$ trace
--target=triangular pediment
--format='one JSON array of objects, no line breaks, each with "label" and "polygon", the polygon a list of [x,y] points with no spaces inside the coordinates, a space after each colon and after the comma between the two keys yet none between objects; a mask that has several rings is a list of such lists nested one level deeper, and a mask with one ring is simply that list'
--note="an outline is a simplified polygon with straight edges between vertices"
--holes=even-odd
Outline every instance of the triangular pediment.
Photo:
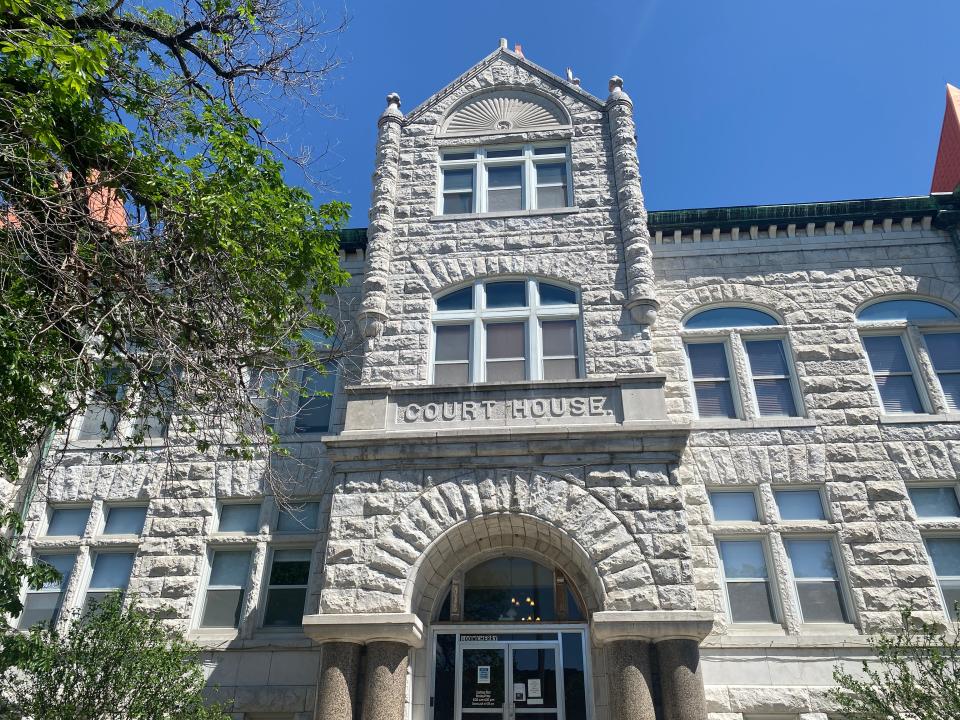
[{"label": "triangular pediment", "polygon": [[[526,58],[504,47],[500,47],[405,115],[407,121],[412,122],[422,115],[438,107],[461,88],[498,63],[508,63],[521,68],[561,93],[565,94],[596,109],[602,109],[605,103],[590,93],[532,62]],[[484,93],[488,94],[495,88],[484,88]],[[541,121],[545,119],[542,113],[536,113]],[[546,112],[552,112],[547,107]]]}]

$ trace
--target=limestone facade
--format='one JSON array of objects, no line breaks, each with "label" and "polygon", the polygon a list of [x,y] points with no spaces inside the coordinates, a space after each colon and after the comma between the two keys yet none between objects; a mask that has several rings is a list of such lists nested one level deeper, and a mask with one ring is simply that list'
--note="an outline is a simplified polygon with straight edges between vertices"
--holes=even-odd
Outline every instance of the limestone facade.
[{"label": "limestone facade", "polygon": [[[586,717],[703,720],[826,720],[833,709],[826,694],[835,664],[855,668],[867,652],[867,634],[894,627],[902,604],[937,622],[948,616],[924,537],[960,537],[960,519],[919,519],[907,490],[936,483],[954,487],[960,474],[960,417],[941,390],[929,353],[918,353],[914,375],[926,401],[922,414],[883,413],[856,316],[864,305],[886,298],[919,298],[960,312],[960,267],[949,199],[913,198],[802,206],[648,213],[642,202],[632,102],[619,78],[611,80],[609,98],[599,99],[503,47],[405,115],[393,94],[379,123],[370,225],[363,240],[344,242],[343,263],[354,276],[343,307],[364,339],[339,376],[328,432],[290,437],[291,502],[318,503],[316,529],[278,530],[278,506],[264,482],[264,466],[181,448],[146,449],[137,463],[113,465],[96,444],[67,438],[54,467],[29,494],[26,553],[77,553],[62,602],[82,605],[95,556],[124,550],[135,554],[127,592],[208,647],[211,693],[232,702],[237,719],[435,718],[435,635],[451,579],[486,559],[513,555],[559,569],[584,605],[588,676]],[[497,278],[553,283],[577,292],[579,378],[434,384],[436,297]],[[562,208],[443,213],[441,157],[496,146],[568,147],[570,195]],[[848,622],[804,623],[787,544],[798,537],[831,541]],[[775,623],[733,623],[718,541],[760,538],[766,551]],[[706,339],[727,341],[738,419],[699,417],[685,344]],[[743,338],[783,340],[796,391],[796,417],[760,415]],[[201,628],[213,553],[242,550],[251,553],[237,629]],[[302,627],[271,628],[264,621],[273,560],[285,551],[308,551],[310,566]],[[773,330],[690,330],[683,323],[697,311],[722,306],[757,308],[780,321]],[[823,519],[781,520],[775,491],[813,488],[823,497]],[[755,493],[758,520],[719,521],[709,493],[733,489]],[[147,505],[142,535],[104,535],[103,517],[113,506]],[[53,509],[91,507],[85,529],[74,538],[47,533]],[[259,504],[255,531],[218,532],[225,504]]]}]

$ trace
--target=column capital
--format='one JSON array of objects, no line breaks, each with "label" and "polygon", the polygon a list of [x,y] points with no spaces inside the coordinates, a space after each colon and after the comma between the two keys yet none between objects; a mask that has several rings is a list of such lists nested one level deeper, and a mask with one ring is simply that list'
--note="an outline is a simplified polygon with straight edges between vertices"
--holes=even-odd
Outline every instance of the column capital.
[{"label": "column capital", "polygon": [[374,642],[396,642],[415,648],[423,647],[424,643],[423,624],[414,613],[391,613],[341,614],[328,614],[306,615],[303,619],[304,633],[312,639],[323,643],[342,642],[364,645]]},{"label": "column capital", "polygon": [[714,613],[707,611],[603,611],[594,613],[591,622],[591,637],[596,646],[619,640],[640,640],[654,643],[674,639],[690,639],[699,643],[711,632],[714,621]]}]

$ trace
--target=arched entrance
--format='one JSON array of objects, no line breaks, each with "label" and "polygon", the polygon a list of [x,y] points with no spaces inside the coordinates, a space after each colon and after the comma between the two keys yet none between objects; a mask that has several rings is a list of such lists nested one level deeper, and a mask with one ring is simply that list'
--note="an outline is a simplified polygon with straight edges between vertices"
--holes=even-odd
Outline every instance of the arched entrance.
[{"label": "arched entrance", "polygon": [[430,694],[433,720],[584,720],[591,716],[590,682],[586,619],[588,614],[579,593],[562,569],[548,561],[502,550],[486,554],[456,571],[448,581],[431,618],[429,652],[431,673]]}]

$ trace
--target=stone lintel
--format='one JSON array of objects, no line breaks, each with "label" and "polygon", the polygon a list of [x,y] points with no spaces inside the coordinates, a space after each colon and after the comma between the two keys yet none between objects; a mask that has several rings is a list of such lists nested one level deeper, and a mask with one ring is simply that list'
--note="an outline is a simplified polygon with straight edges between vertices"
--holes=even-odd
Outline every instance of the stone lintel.
[{"label": "stone lintel", "polygon": [[313,640],[323,643],[342,642],[364,645],[373,642],[397,642],[415,648],[423,647],[424,642],[422,621],[413,613],[357,613],[341,614],[328,614],[306,615],[303,619],[304,633]]},{"label": "stone lintel", "polygon": [[594,644],[600,645],[619,640],[637,640],[653,642],[678,639],[690,639],[699,643],[711,632],[714,621],[714,613],[707,611],[602,611],[594,613],[591,622],[591,636]]}]

